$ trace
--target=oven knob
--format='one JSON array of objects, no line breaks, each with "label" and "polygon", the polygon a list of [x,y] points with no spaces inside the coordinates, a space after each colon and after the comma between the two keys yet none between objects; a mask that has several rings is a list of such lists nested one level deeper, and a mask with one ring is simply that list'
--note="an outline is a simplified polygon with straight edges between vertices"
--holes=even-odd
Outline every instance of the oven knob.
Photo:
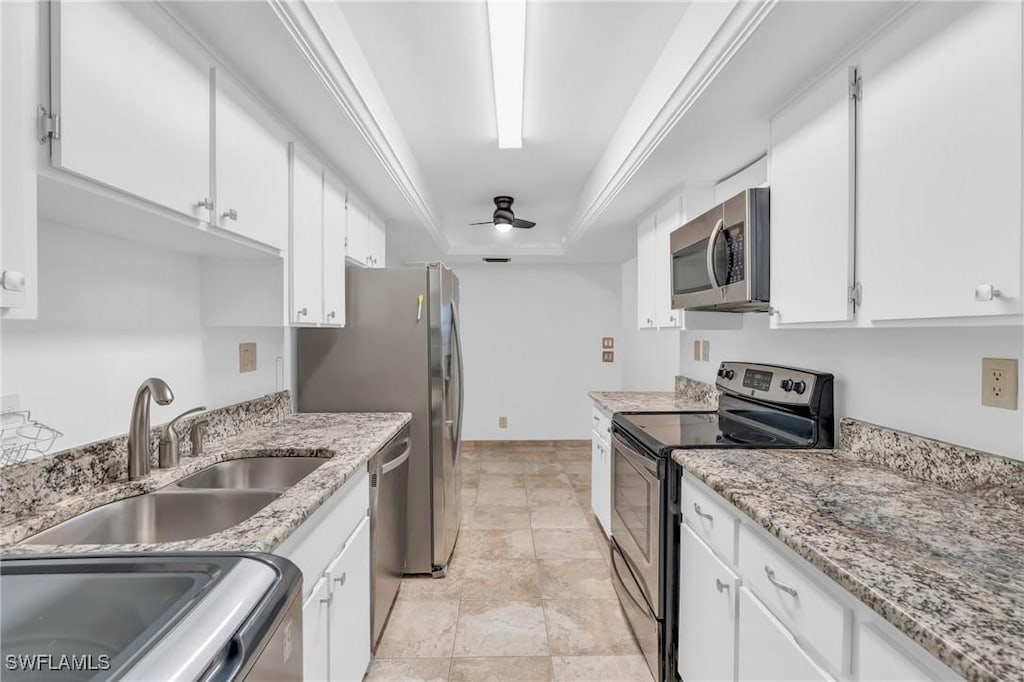
[{"label": "oven knob", "polygon": [[793,390],[798,394],[802,394],[806,389],[806,383],[803,381],[798,381],[793,384]]},{"label": "oven knob", "polygon": [[719,368],[717,372],[717,376],[721,378],[724,378],[725,374],[725,369],[723,368]]},{"label": "oven knob", "polygon": [[734,370],[730,369],[725,369],[724,372],[724,378],[728,380],[732,380],[734,378],[735,374]]},{"label": "oven knob", "polygon": [[788,392],[794,389],[794,382],[790,379],[783,379],[780,383],[780,387],[783,391]]}]

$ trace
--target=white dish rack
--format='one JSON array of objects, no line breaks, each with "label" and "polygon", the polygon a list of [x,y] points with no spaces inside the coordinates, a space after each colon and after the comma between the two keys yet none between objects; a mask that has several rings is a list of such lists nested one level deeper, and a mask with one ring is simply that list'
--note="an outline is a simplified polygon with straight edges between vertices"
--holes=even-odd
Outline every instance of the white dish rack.
[{"label": "white dish rack", "polygon": [[55,429],[32,419],[30,411],[26,410],[0,412],[0,467],[19,463],[25,460],[48,452],[56,440],[64,434]]}]

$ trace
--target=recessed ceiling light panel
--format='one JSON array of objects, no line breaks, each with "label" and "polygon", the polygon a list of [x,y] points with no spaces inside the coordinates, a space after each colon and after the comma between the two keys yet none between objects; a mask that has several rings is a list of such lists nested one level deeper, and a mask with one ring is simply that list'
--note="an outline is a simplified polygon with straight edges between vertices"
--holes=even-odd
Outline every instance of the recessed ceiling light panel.
[{"label": "recessed ceiling light panel", "polygon": [[526,0],[488,0],[487,4],[497,128],[499,148],[522,148],[522,136],[525,57]]}]

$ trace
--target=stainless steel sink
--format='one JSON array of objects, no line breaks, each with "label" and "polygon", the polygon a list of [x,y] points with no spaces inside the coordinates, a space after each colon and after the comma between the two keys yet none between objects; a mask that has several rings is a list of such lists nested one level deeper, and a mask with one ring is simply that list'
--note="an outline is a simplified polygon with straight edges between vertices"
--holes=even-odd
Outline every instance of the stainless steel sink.
[{"label": "stainless steel sink", "polygon": [[314,457],[264,457],[227,460],[207,468],[177,482],[179,488],[229,489],[258,489],[281,490],[288,488],[325,463],[327,459]]},{"label": "stainless steel sink", "polygon": [[224,530],[249,518],[280,496],[280,492],[269,490],[226,490],[210,491],[163,489],[156,492],[113,502],[80,515],[32,537],[27,542],[34,544],[124,544],[169,542],[201,537]]}]

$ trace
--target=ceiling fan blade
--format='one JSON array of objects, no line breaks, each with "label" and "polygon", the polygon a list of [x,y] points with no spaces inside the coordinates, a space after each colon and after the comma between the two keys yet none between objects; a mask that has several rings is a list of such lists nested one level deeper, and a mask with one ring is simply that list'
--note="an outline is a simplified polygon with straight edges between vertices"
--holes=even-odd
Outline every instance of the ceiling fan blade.
[{"label": "ceiling fan blade", "polygon": [[519,219],[517,218],[513,220],[513,226],[517,228],[528,229],[533,228],[536,224],[535,222]]},{"label": "ceiling fan blade", "polygon": [[492,225],[493,223],[493,219],[492,221],[478,222],[468,224],[471,226],[486,225]]}]

